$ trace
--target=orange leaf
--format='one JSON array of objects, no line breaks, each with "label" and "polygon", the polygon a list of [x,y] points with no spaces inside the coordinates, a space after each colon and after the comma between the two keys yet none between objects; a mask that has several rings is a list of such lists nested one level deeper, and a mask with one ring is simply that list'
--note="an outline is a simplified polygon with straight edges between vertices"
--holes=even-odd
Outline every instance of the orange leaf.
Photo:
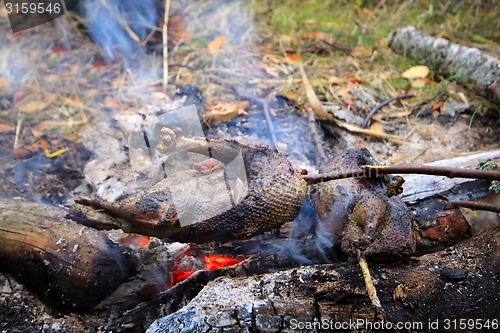
[{"label": "orange leaf", "polygon": [[0,89],[4,88],[9,85],[9,82],[7,78],[5,77],[0,77]]},{"label": "orange leaf", "polygon": [[207,48],[209,53],[212,54],[213,54],[220,50],[222,46],[226,44],[227,43],[227,39],[224,35],[220,35],[218,36],[208,44]]},{"label": "orange leaf", "polygon": [[10,125],[2,123],[0,123],[0,133],[7,132],[9,132],[14,131],[14,127]]},{"label": "orange leaf", "polygon": [[434,103],[432,106],[432,110],[435,111],[440,111],[444,105],[444,102],[442,101],[441,101]]},{"label": "orange leaf", "polygon": [[344,101],[351,100],[352,98],[352,96],[350,92],[350,87],[346,86],[344,86],[337,91],[337,95],[341,97]]},{"label": "orange leaf", "polygon": [[168,33],[169,41],[176,45],[190,40],[192,38],[192,34],[189,32],[187,30],[185,19],[182,15],[174,15],[170,17],[168,23]]},{"label": "orange leaf", "polygon": [[227,102],[208,105],[206,114],[204,115],[206,123],[210,125],[216,124],[220,122],[229,120],[239,115],[243,115],[243,116],[247,114],[244,108],[248,107],[249,103],[248,100],[243,102]]},{"label": "orange leaf", "polygon": [[109,97],[106,97],[104,101],[104,105],[108,108],[116,108],[121,106],[121,102],[118,100],[108,96]]},{"label": "orange leaf", "polygon": [[359,84],[363,83],[363,80],[362,80],[358,78],[353,75],[349,74],[346,78],[349,82],[353,83],[357,83]]},{"label": "orange leaf", "polygon": [[12,155],[14,159],[23,159],[28,157],[31,155],[31,151],[26,149],[21,148],[17,148],[12,151]]},{"label": "orange leaf", "polygon": [[40,137],[44,134],[49,130],[59,125],[58,123],[51,120],[44,120],[39,123],[33,128],[31,130],[32,135],[36,137]]},{"label": "orange leaf", "polygon": [[82,105],[82,101],[77,97],[70,97],[65,99],[64,104],[68,106],[79,107],[83,106]]},{"label": "orange leaf", "polygon": [[369,129],[374,132],[379,133],[384,133],[383,125],[382,124],[378,122],[374,122],[370,127]]},{"label": "orange leaf", "polygon": [[300,56],[297,56],[299,55],[292,53],[294,54],[291,54],[287,55],[288,60],[292,61],[293,62],[300,62],[301,60]]},{"label": "orange leaf", "polygon": [[359,58],[367,57],[371,56],[371,51],[368,49],[362,46],[360,46],[353,48],[351,51],[351,55],[355,57],[361,57]]}]

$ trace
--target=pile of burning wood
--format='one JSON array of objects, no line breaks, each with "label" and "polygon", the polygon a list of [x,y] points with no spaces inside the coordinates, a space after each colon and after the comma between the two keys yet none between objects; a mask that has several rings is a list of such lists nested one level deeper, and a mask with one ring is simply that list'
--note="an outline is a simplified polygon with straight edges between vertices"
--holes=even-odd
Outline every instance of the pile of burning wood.
[{"label": "pile of burning wood", "polygon": [[[0,261],[2,271],[12,275],[31,288],[43,299],[63,312],[84,312],[129,311],[112,323],[118,331],[141,331],[161,316],[169,315],[152,325],[148,332],[224,330],[229,331],[293,331],[293,325],[327,321],[337,322],[360,319],[371,321],[410,321],[432,313],[416,304],[431,303],[433,316],[440,318],[459,315],[442,304],[445,299],[437,299],[433,293],[442,284],[458,293],[464,283],[476,293],[484,280],[480,275],[498,278],[498,231],[483,232],[498,225],[498,212],[476,213],[447,203],[473,197],[498,206],[498,195],[487,192],[488,182],[477,180],[441,189],[439,196],[421,198],[412,205],[405,204],[400,196],[401,179],[381,174],[320,182],[307,188],[306,180],[310,183],[321,178],[305,175],[276,150],[260,146],[246,146],[236,142],[184,137],[164,128],[156,147],[168,156],[171,151],[182,151],[202,155],[202,160],[190,169],[171,174],[152,187],[124,201],[112,202],[97,198],[78,198],[69,212],[63,209],[20,200],[4,200],[0,212]],[[212,186],[210,200],[188,201],[189,211],[204,213],[210,210],[211,216],[197,221],[182,221],[171,188],[179,183],[194,187],[186,200],[196,195],[201,180],[207,178]],[[354,170],[377,163],[366,149],[351,149],[327,161],[322,168],[322,172]],[[489,315],[491,295],[482,300],[479,294],[453,300],[458,307],[473,301],[475,305],[468,313]],[[227,165],[241,154],[245,173],[231,183]],[[306,219],[298,217],[307,195],[314,208],[309,213],[316,221],[300,228],[290,221],[305,223]],[[441,249],[480,233],[484,235],[457,247],[445,257],[439,255],[415,256]],[[371,267],[377,287],[373,283],[364,257],[373,262],[383,262]],[[223,208],[223,193],[229,193],[232,205],[227,210]],[[281,233],[251,238],[281,226]],[[129,233],[99,231],[95,229],[118,229]],[[350,262],[349,258],[356,258],[362,269]],[[498,151],[490,154],[489,158],[498,158]],[[482,154],[469,162],[488,157]],[[176,241],[201,244],[190,246]],[[169,163],[168,158],[162,158],[161,164]]]}]

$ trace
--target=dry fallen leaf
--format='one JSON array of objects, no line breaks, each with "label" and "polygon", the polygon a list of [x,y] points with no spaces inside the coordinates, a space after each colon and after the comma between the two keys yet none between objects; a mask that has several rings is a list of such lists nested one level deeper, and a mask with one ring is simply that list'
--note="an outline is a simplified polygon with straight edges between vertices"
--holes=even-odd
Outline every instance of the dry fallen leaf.
[{"label": "dry fallen leaf", "polygon": [[23,159],[31,156],[32,151],[22,148],[17,148],[12,150],[12,157],[15,159]]},{"label": "dry fallen leaf", "polygon": [[7,78],[5,77],[0,77],[0,89],[4,88],[9,85],[9,82]]},{"label": "dry fallen leaf", "polygon": [[300,56],[296,55],[298,54],[291,53],[293,54],[288,54],[287,56],[287,60],[291,61],[292,62],[300,62],[301,60]]},{"label": "dry fallen leaf", "polygon": [[414,79],[421,78],[421,79],[425,78],[429,75],[430,71],[430,70],[427,66],[423,65],[418,65],[420,66],[415,66],[410,68],[401,74],[402,77],[408,79]]},{"label": "dry fallen leaf", "polygon": [[377,133],[385,133],[384,129],[382,124],[378,122],[374,122],[370,127],[369,130],[370,130]]},{"label": "dry fallen leaf", "polygon": [[227,43],[227,39],[224,35],[220,35],[218,36],[208,44],[207,48],[209,53],[212,54],[213,54],[220,50],[222,46],[226,44]]},{"label": "dry fallen leaf", "polygon": [[121,102],[118,100],[111,97],[107,96],[104,101],[104,106],[108,108],[116,108],[121,106]]},{"label": "dry fallen leaf", "polygon": [[418,78],[411,80],[411,86],[414,88],[421,88],[425,86],[426,84],[426,79]]},{"label": "dry fallen leaf", "polygon": [[67,106],[78,107],[82,107],[83,105],[81,100],[77,97],[69,97],[64,100],[64,104]]},{"label": "dry fallen leaf", "polygon": [[322,119],[330,119],[331,115],[327,112],[321,103],[314,90],[309,79],[306,74],[304,69],[302,63],[300,63],[300,71],[307,98],[316,116]]},{"label": "dry fallen leaf", "polygon": [[437,101],[439,102],[435,102],[432,106],[432,110],[435,111],[440,111],[443,107],[445,103],[442,101]]},{"label": "dry fallen leaf", "polygon": [[9,132],[14,131],[14,127],[10,125],[2,123],[0,123],[0,133]]},{"label": "dry fallen leaf", "polygon": [[32,101],[19,105],[19,111],[23,113],[30,114],[42,111],[47,108],[50,105],[44,101],[40,100],[34,100],[36,101]]},{"label": "dry fallen leaf", "polygon": [[58,95],[54,93],[49,93],[44,97],[44,101],[49,104],[53,104],[57,101],[58,97]]},{"label": "dry fallen leaf", "polygon": [[331,76],[328,78],[328,82],[333,85],[340,85],[338,84],[342,83],[342,79],[338,78],[340,77],[335,76]]},{"label": "dry fallen leaf", "polygon": [[60,125],[60,123],[59,122],[55,122],[51,120],[44,120],[46,121],[42,121],[35,126],[35,127],[30,130],[33,136],[36,137],[40,137],[45,134],[47,133],[47,131]]},{"label": "dry fallen leaf", "polygon": [[337,95],[343,99],[345,101],[353,100],[352,99],[352,94],[350,93],[351,89],[349,86],[343,86],[345,87],[341,87],[337,92]]},{"label": "dry fallen leaf", "polygon": [[245,116],[247,114],[244,109],[249,106],[249,101],[244,101],[242,102],[228,102],[211,104],[207,105],[207,111],[204,116],[204,120],[206,124],[210,125],[214,125],[220,122],[226,121],[231,119],[239,115]]},{"label": "dry fallen leaf", "polygon": [[187,31],[186,22],[186,18],[182,15],[174,15],[170,16],[168,23],[168,36],[169,40],[175,45],[188,41],[192,38],[192,34]]},{"label": "dry fallen leaf", "polygon": [[361,58],[366,57],[370,57],[371,55],[371,51],[368,49],[362,46],[360,46],[353,48],[351,51],[351,55],[355,57]]},{"label": "dry fallen leaf", "polygon": [[363,82],[364,81],[351,74],[350,74],[346,76],[346,78],[349,82],[353,83],[362,84]]}]

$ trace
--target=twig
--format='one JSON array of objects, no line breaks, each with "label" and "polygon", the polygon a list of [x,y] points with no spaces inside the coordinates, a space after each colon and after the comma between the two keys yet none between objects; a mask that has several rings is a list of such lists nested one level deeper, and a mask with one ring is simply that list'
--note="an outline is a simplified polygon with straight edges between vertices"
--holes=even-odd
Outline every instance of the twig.
[{"label": "twig", "polygon": [[307,98],[316,116],[323,119],[331,119],[333,118],[325,109],[321,103],[314,90],[305,72],[302,62],[301,61],[299,69],[305,89]]},{"label": "twig", "polygon": [[366,128],[370,120],[376,112],[385,106],[396,100],[414,97],[414,94],[410,93],[409,94],[405,94],[393,97],[385,100],[380,103],[371,110],[361,125],[361,128]]},{"label": "twig", "polygon": [[328,162],[328,159],[320,140],[316,125],[316,121],[314,113],[311,109],[307,108],[308,118],[309,128],[311,132],[313,141],[315,143],[316,149],[317,152],[320,160],[321,160],[318,164],[320,165]]},{"label": "twig", "polygon": [[271,137],[273,148],[278,149],[278,145],[274,127],[269,110],[269,104],[267,99],[262,99],[263,110],[268,127]]},{"label": "twig", "polygon": [[236,85],[233,85],[232,88],[235,93],[241,97],[245,99],[249,100],[253,103],[261,107],[262,107],[268,128],[270,133],[272,146],[277,149],[278,147],[278,142],[276,136],[274,127],[270,112],[269,111],[269,103],[268,98],[260,98],[252,94],[248,93],[243,89]]},{"label": "twig", "polygon": [[423,174],[437,176],[445,176],[449,178],[457,177],[462,178],[484,179],[491,180],[500,180],[500,170],[486,170],[468,169],[439,166],[417,165],[402,165],[386,166],[366,165],[359,168],[360,169],[342,170],[336,172],[311,176],[305,175],[301,177],[309,184],[314,184],[332,180],[357,177],[363,177],[370,178],[377,177],[378,174]]},{"label": "twig", "polygon": [[168,73],[169,75],[168,66],[168,26],[169,16],[170,0],[165,0],[164,20],[163,25],[163,32],[162,36],[163,42],[163,88],[165,92],[166,92],[168,85]]},{"label": "twig", "polygon": [[487,203],[483,202],[471,201],[450,201],[449,204],[456,206],[458,206],[475,210],[491,211],[492,212],[500,213],[500,207]]},{"label": "twig", "polygon": [[382,306],[380,301],[377,295],[376,289],[374,285],[372,280],[367,262],[365,256],[358,248],[357,253],[357,257],[358,261],[364,280],[368,295],[371,301],[372,305],[383,313],[385,313]]},{"label": "twig", "polygon": [[13,146],[13,150],[17,149],[18,147],[20,134],[23,121],[24,117],[24,114],[20,111],[18,111],[18,114],[16,128],[14,141]]},{"label": "twig", "polygon": [[401,139],[397,136],[381,132],[373,131],[368,129],[364,129],[347,123],[338,119],[332,118],[336,125],[345,129],[353,133],[363,134],[366,135],[388,140],[400,144],[407,144],[418,145],[411,142],[405,141]]}]

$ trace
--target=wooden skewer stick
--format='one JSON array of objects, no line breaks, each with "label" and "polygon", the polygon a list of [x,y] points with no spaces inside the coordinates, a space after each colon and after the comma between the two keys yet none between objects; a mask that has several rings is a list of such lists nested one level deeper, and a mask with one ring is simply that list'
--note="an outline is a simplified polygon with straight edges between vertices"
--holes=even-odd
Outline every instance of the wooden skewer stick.
[{"label": "wooden skewer stick", "polygon": [[488,170],[468,169],[440,166],[418,165],[399,165],[389,166],[365,165],[358,169],[350,170],[341,170],[337,172],[315,175],[304,175],[303,178],[309,185],[332,180],[357,177],[363,177],[370,178],[375,177],[380,174],[423,174],[437,176],[445,176],[449,178],[455,178],[453,177],[464,178],[495,180],[500,180],[500,170]]},{"label": "wooden skewer stick", "polygon": [[383,313],[385,313],[380,301],[377,295],[377,292],[372,280],[368,265],[365,256],[358,248],[357,253],[357,257],[358,261],[364,280],[368,295],[371,301],[372,305]]},{"label": "wooden skewer stick", "polygon": [[500,213],[500,207],[494,205],[489,203],[484,202],[472,201],[450,201],[449,204],[456,206],[467,208],[475,210],[480,210],[489,211],[493,212]]}]

